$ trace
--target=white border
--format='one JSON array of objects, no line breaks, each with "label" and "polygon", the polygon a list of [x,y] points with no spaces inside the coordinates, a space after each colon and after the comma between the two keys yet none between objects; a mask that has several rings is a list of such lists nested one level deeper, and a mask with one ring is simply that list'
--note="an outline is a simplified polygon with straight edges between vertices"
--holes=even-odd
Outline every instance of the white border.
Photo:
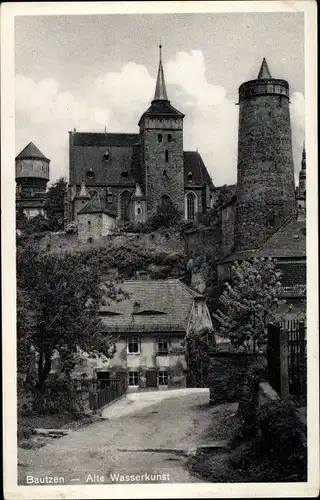
[{"label": "white border", "polygon": [[[319,494],[319,395],[318,350],[319,346],[317,269],[318,263],[317,232],[318,228],[317,211],[317,124],[316,120],[317,98],[317,44],[317,9],[316,1],[308,0],[280,2],[276,1],[252,1],[160,2],[81,2],[5,3],[1,5],[1,81],[2,125],[1,129],[2,149],[1,163],[2,169],[2,260],[3,333],[4,451],[5,499],[102,498],[192,498],[229,497],[236,498],[249,497],[313,497]],[[15,152],[14,137],[14,17],[18,15],[56,15],[95,14],[187,13],[238,12],[298,12],[305,13],[305,82],[307,175],[307,252],[308,256],[307,273],[308,307],[308,444],[309,477],[307,483],[293,483],[225,484],[201,483],[148,485],[54,486],[17,486],[16,394],[15,347],[15,296],[16,292],[15,269],[15,196],[14,165]]]}]

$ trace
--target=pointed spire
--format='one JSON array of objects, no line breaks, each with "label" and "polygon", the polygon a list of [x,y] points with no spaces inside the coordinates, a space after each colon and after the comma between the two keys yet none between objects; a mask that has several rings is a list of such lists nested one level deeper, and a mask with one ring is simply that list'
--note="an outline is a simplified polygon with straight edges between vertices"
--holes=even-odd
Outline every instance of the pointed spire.
[{"label": "pointed spire", "polygon": [[301,166],[301,170],[305,170],[306,168],[306,155],[305,144],[305,140],[303,143],[302,159]]},{"label": "pointed spire", "polygon": [[167,93],[166,88],[163,69],[162,62],[162,46],[160,43],[159,47],[160,55],[158,72],[156,86],[154,98],[154,100],[163,100],[168,101]]},{"label": "pointed spire", "polygon": [[270,79],[272,78],[269,70],[267,62],[265,58],[263,58],[262,64],[258,75],[258,79]]},{"label": "pointed spire", "polygon": [[77,197],[77,198],[86,199],[90,199],[90,196],[87,189],[84,181],[82,181],[80,191]]}]

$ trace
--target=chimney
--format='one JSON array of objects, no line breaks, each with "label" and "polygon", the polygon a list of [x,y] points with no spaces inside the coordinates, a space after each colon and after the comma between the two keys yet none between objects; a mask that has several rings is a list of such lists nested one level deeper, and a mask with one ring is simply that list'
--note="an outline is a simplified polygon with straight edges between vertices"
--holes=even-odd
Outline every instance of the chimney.
[{"label": "chimney", "polygon": [[144,271],[136,271],[136,279],[140,281],[145,281],[150,280],[150,277],[148,272],[143,270]]}]

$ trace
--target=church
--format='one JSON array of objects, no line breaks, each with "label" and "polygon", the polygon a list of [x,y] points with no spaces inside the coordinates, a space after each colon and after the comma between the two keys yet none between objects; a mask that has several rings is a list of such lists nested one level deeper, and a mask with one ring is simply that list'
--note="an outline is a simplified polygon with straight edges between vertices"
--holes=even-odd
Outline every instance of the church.
[{"label": "church", "polygon": [[99,214],[105,221],[104,227],[122,226],[127,222],[144,222],[166,204],[172,204],[185,220],[195,220],[198,214],[204,213],[214,205],[214,186],[205,164],[197,151],[183,151],[183,123],[184,115],[171,104],[168,98],[162,62],[160,45],[160,58],[154,97],[149,108],[144,112],[139,121],[139,133],[98,133],[69,131],[69,187],[65,207],[65,223],[66,227],[72,222],[81,223],[85,214]]}]

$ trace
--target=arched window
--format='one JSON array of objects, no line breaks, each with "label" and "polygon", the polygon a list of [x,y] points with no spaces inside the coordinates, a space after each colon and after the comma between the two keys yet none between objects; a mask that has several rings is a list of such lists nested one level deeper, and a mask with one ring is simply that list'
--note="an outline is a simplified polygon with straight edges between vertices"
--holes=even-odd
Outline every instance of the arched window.
[{"label": "arched window", "polygon": [[104,158],[105,160],[109,160],[110,158],[110,154],[108,150],[106,150],[104,154]]},{"label": "arched window", "polygon": [[189,192],[186,197],[186,205],[187,219],[190,220],[194,220],[196,216],[197,210],[197,199],[196,195],[192,192]]},{"label": "arched window", "polygon": [[125,220],[125,221],[129,220],[130,216],[129,211],[129,206],[131,197],[131,193],[129,191],[125,190],[120,194],[119,199],[120,203],[119,204],[119,215],[121,220]]},{"label": "arched window", "polygon": [[187,175],[187,178],[188,182],[192,182],[193,178],[193,176],[192,172],[189,171]]}]

